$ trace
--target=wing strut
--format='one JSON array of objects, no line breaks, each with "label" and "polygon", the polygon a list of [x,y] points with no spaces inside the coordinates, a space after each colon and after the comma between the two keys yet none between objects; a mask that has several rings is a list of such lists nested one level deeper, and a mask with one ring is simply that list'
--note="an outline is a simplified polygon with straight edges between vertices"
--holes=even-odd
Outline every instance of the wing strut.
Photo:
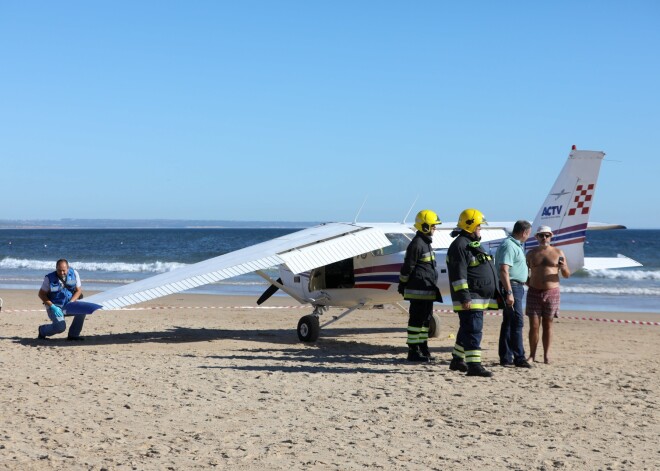
[{"label": "wing strut", "polygon": [[327,326],[337,321],[356,310],[364,306],[364,303],[361,303],[348,309],[342,313],[337,316],[333,316],[333,318],[319,327],[324,328]]},{"label": "wing strut", "polygon": [[407,309],[398,302],[394,303],[394,305],[403,313],[407,315],[409,314],[409,313],[408,309]]}]

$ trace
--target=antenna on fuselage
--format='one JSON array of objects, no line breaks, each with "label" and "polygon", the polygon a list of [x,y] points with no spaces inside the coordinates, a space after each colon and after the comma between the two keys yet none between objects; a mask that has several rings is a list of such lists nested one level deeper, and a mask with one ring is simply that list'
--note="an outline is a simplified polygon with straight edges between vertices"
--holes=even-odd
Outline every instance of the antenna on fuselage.
[{"label": "antenna on fuselage", "polygon": [[403,222],[404,225],[406,222],[406,220],[416,203],[419,197],[419,194],[418,194],[412,204],[410,208],[406,214],[402,222]]},{"label": "antenna on fuselage", "polygon": [[368,198],[368,196],[365,196],[365,197],[362,204],[359,209],[354,219],[353,223],[357,223],[357,220]]}]

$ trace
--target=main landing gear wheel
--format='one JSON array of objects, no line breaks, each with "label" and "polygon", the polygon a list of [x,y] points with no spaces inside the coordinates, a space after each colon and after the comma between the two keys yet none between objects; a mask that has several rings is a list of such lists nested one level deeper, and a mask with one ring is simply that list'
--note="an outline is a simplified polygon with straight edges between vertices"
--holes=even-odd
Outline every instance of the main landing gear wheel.
[{"label": "main landing gear wheel", "polygon": [[313,342],[317,340],[319,336],[320,332],[320,326],[318,317],[314,315],[306,315],[301,318],[298,323],[297,330],[298,338],[303,342]]},{"label": "main landing gear wheel", "polygon": [[440,320],[439,316],[435,313],[433,313],[430,319],[429,329],[428,336],[430,338],[436,338],[439,336],[440,332]]}]

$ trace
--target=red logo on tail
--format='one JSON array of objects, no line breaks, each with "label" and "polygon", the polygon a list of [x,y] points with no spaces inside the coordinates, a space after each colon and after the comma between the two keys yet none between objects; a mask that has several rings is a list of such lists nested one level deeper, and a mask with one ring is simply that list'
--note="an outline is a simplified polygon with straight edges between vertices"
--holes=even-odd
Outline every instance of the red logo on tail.
[{"label": "red logo on tail", "polygon": [[584,215],[589,213],[591,203],[595,187],[595,184],[589,184],[587,185],[581,184],[577,186],[575,195],[568,212],[569,217],[578,213]]}]

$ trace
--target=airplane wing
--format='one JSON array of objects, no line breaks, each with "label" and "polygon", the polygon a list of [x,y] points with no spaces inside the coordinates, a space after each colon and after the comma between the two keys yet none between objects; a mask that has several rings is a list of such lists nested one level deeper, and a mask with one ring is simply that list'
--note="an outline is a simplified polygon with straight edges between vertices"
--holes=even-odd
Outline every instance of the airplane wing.
[{"label": "airplane wing", "polygon": [[90,306],[76,306],[77,302],[71,303],[66,307],[70,314],[88,314],[97,309],[117,309],[251,272],[285,264],[294,273],[300,273],[318,267],[391,245],[384,232],[378,228],[361,226],[347,223],[329,223],[306,229],[194,264],[102,292],[86,297],[84,303]]},{"label": "airplane wing", "polygon": [[644,266],[642,264],[622,254],[617,254],[617,257],[584,257],[584,264],[583,268],[586,270],[609,269],[621,268],[636,267]]},{"label": "airplane wing", "polygon": [[[432,246],[436,249],[447,249],[451,244],[455,238],[451,236],[451,232],[454,230],[451,225],[445,228],[437,227],[433,237]],[[505,228],[499,227],[491,227],[490,224],[486,227],[482,227],[481,232],[481,242],[484,243],[492,241],[500,241],[508,236],[508,233]]]}]

